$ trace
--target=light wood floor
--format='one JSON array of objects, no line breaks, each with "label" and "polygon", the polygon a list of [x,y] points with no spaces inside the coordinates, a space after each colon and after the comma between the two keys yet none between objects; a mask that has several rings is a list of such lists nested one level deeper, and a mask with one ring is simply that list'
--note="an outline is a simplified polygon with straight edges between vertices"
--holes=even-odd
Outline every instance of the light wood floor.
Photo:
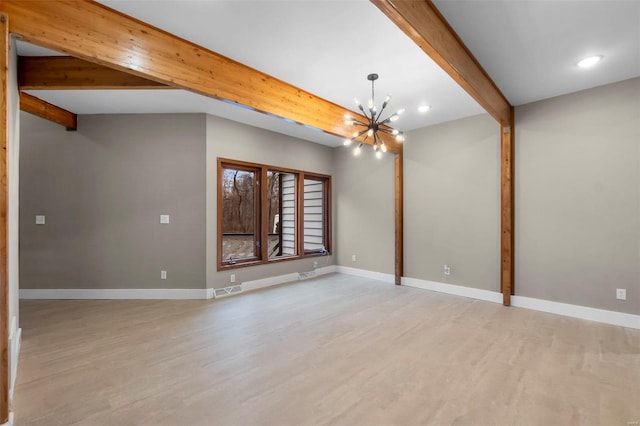
[{"label": "light wood floor", "polygon": [[640,331],[547,314],[340,275],[335,275],[214,301],[21,301],[23,341],[14,406],[17,425],[156,425],[304,425],[327,424],[360,425],[474,424],[481,425],[623,425],[640,420]]}]

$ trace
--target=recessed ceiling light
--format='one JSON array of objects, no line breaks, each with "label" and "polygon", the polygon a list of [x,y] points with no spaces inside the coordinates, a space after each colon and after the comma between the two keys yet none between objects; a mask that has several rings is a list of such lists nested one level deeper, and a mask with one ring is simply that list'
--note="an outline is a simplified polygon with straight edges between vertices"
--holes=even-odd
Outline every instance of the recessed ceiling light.
[{"label": "recessed ceiling light", "polygon": [[429,105],[422,105],[418,107],[418,111],[422,113],[428,112],[431,108]]},{"label": "recessed ceiling light", "polygon": [[588,57],[583,59],[577,63],[578,67],[583,68],[588,68],[593,66],[599,62],[600,62],[603,57],[602,55],[596,55],[598,56],[594,56]]}]

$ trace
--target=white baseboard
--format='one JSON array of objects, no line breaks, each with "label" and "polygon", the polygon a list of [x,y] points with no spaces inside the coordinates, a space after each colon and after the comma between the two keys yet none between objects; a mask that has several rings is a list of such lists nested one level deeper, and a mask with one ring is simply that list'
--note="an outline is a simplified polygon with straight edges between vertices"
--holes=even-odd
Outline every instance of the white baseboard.
[{"label": "white baseboard", "polygon": [[336,272],[348,275],[351,275],[371,279],[394,284],[395,282],[395,275],[372,271],[337,265],[336,268]]},{"label": "white baseboard", "polygon": [[[636,315],[588,307],[514,295],[511,299],[511,306],[555,314],[618,326],[640,329],[640,315]],[[497,303],[502,303],[502,293],[443,283],[403,277],[402,284],[407,286],[450,294]]]},{"label": "white baseboard", "polygon": [[299,277],[298,272],[278,276],[274,276],[255,280],[242,282],[242,292],[250,291],[285,283],[290,282],[297,281]]},{"label": "white baseboard", "polygon": [[215,290],[214,288],[207,288],[206,291],[206,299],[212,299],[214,298]]},{"label": "white baseboard", "polygon": [[17,321],[15,316],[12,316],[9,332],[8,347],[10,359],[9,372],[9,401],[13,400],[16,379],[17,377],[18,365],[21,342],[22,329],[17,327]]},{"label": "white baseboard", "polygon": [[[210,289],[19,289],[19,295],[20,299],[203,299],[212,298],[212,292],[207,291]],[[207,297],[211,294],[211,297]]]},{"label": "white baseboard", "polygon": [[308,275],[304,278],[302,278],[300,273],[297,272],[255,280],[242,282],[242,292],[251,291],[272,286],[296,281],[326,274],[336,272],[336,265],[329,265],[331,266],[322,267],[306,273],[311,275]]},{"label": "white baseboard", "polygon": [[[106,299],[166,299],[170,300],[187,299],[214,299],[214,288],[204,289],[19,289],[19,299],[47,299],[51,300],[68,299],[85,299],[89,300]],[[293,281],[301,279],[298,272],[241,283],[244,291],[248,291]],[[315,269],[307,278],[335,272],[335,264]]]},{"label": "white baseboard", "polygon": [[455,295],[481,300],[497,303],[502,303],[502,294],[497,292],[469,287],[431,281],[413,278],[403,277],[401,283],[406,286]]},{"label": "white baseboard", "polygon": [[640,315],[631,314],[583,306],[526,297],[513,295],[511,298],[511,306],[534,310],[577,318],[603,323],[636,329],[640,329]]},{"label": "white baseboard", "polygon": [[11,411],[8,416],[8,422],[4,423],[1,425],[0,426],[13,426],[14,418],[14,413],[15,412]]}]

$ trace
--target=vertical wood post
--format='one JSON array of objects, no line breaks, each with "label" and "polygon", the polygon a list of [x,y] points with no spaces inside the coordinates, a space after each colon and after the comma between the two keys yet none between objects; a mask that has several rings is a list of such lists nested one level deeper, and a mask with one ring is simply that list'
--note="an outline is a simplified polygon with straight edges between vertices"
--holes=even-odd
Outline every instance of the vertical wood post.
[{"label": "vertical wood post", "polygon": [[401,285],[401,278],[403,274],[403,198],[404,194],[403,189],[403,150],[401,145],[399,151],[396,155],[394,164],[395,186],[395,285]]},{"label": "vertical wood post", "polygon": [[9,134],[8,124],[9,84],[9,42],[8,19],[6,14],[0,14],[0,148],[0,206],[0,424],[8,421],[9,403],[9,368],[8,345],[8,329],[9,325],[8,316],[8,237],[7,227],[8,219],[8,175],[7,171]]},{"label": "vertical wood post", "polygon": [[503,305],[509,306],[511,302],[511,297],[514,293],[514,189],[513,181],[514,171],[514,132],[513,107],[511,107],[511,115],[510,126],[501,125],[501,291],[503,295]]}]

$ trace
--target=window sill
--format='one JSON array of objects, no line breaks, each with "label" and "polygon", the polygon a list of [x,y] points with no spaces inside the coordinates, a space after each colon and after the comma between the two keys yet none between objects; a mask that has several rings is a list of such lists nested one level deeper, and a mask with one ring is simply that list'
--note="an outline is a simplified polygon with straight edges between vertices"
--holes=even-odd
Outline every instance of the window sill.
[{"label": "window sill", "polygon": [[219,263],[217,270],[218,272],[222,271],[248,267],[266,265],[273,264],[290,261],[298,260],[302,260],[307,258],[326,257],[332,254],[328,252],[324,254],[317,252],[312,253],[306,253],[302,256],[298,255],[294,256],[286,256],[286,257],[270,259],[266,261],[262,260],[241,261],[237,263],[233,264],[223,264]]}]

